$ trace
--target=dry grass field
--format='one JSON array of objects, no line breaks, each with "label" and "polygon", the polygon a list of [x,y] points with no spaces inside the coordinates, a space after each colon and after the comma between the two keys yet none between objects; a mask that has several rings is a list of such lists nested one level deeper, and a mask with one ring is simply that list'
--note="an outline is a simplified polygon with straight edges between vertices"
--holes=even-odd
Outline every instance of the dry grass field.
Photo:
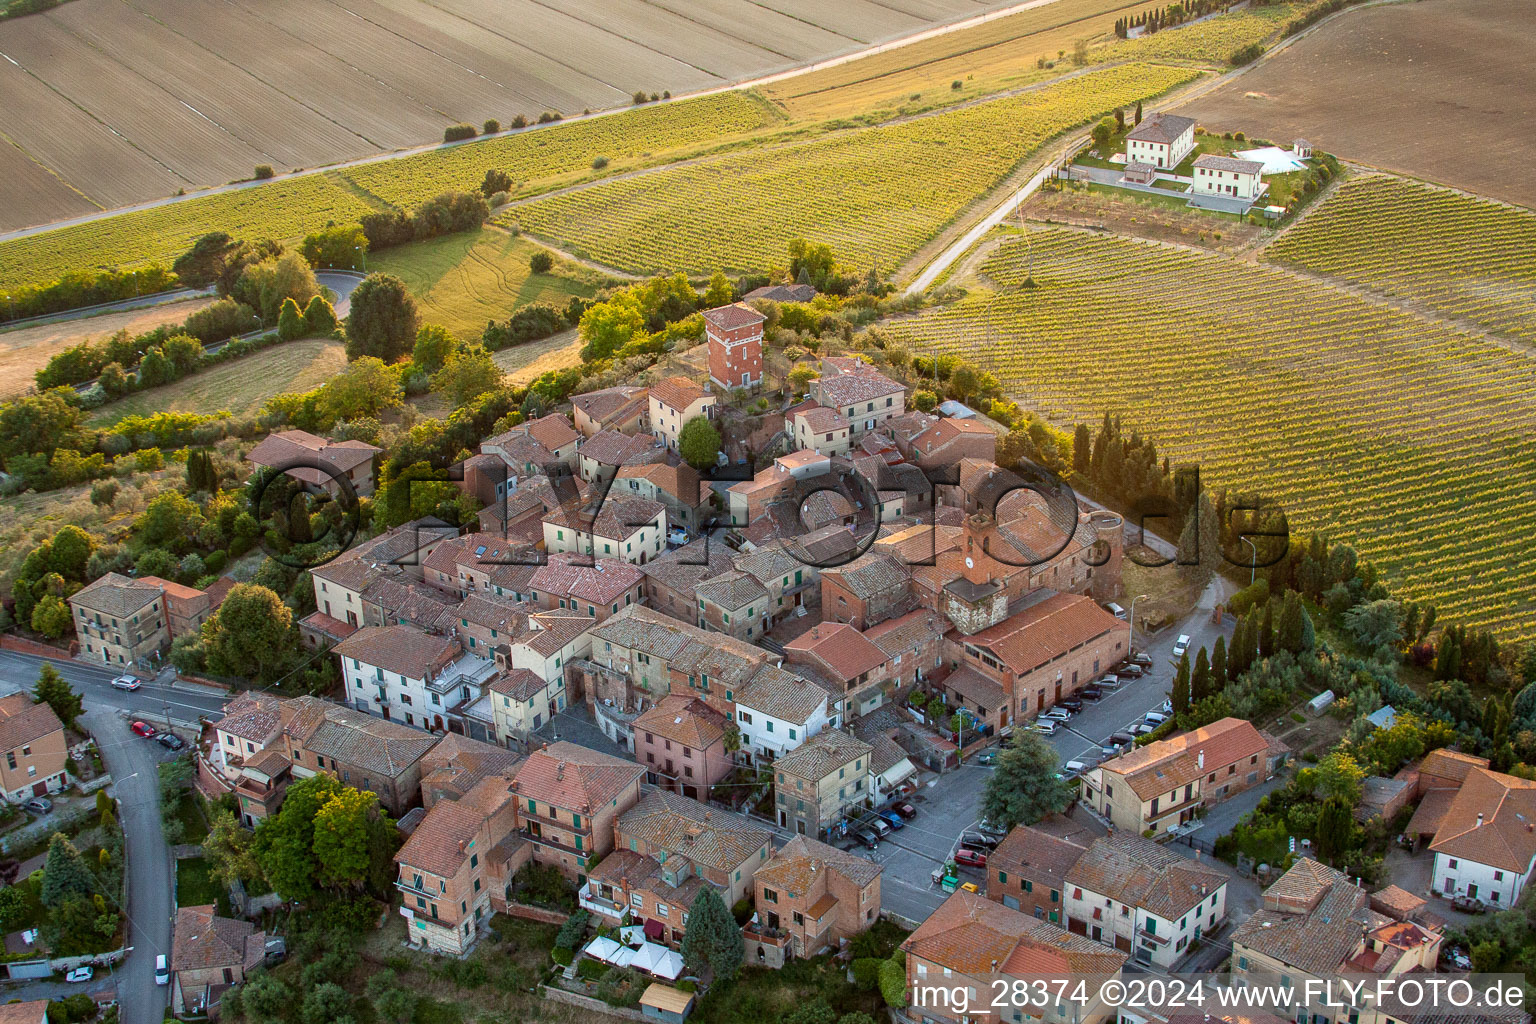
[{"label": "dry grass field", "polygon": [[1536,35],[1530,31],[1530,0],[1423,0],[1352,12],[1293,45],[1257,69],[1178,109],[1211,127],[1281,140],[1301,136],[1333,154],[1536,208],[1536,174],[1531,173],[1528,123],[1536,100]]},{"label": "dry grass field", "polygon": [[35,373],[56,353],[86,340],[99,341],[124,328],[134,333],[142,333],[162,324],[179,323],[192,313],[210,303],[212,299],[193,299],[149,308],[108,314],[84,319],[26,327],[0,332],[0,399],[8,399],[25,392],[33,386]]},{"label": "dry grass field", "polygon": [[191,0],[77,0],[46,13],[0,22],[0,188],[0,230],[13,229],[247,178],[258,163],[284,170],[318,166],[440,140],[443,127],[557,110],[565,114],[627,105],[634,90],[683,93],[727,84],[981,12],[998,0],[909,0],[903,3],[803,0],[709,0],[699,3],[610,0],[599,7],[579,0],[345,0],[237,0],[212,5]]}]

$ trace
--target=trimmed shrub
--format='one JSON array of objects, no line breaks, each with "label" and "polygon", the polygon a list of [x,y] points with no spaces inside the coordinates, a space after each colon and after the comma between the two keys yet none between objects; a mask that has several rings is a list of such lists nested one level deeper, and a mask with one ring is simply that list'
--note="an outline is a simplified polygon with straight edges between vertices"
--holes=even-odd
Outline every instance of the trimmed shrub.
[{"label": "trimmed shrub", "polygon": [[482,126],[482,134],[487,135],[498,134],[501,130],[501,126],[499,120],[493,118],[485,120]]},{"label": "trimmed shrub", "polygon": [[552,951],[551,955],[554,962],[564,967],[570,965],[574,958],[574,953],[572,949],[561,947],[555,947]]},{"label": "trimmed shrub", "polygon": [[255,166],[253,177],[257,180],[267,180],[272,178],[276,175],[274,169],[271,165],[265,164],[261,164]]},{"label": "trimmed shrub", "polygon": [[445,128],[442,141],[449,143],[475,138],[478,133],[473,125],[462,123],[458,123]]},{"label": "trimmed shrub", "polygon": [[553,257],[549,252],[541,249],[531,255],[529,262],[531,272],[535,274],[547,274],[553,269]]}]

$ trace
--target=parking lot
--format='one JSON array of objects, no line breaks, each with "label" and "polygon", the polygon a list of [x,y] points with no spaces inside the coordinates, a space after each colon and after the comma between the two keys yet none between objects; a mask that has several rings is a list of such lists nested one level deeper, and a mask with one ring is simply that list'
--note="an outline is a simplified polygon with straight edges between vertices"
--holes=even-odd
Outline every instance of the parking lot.
[{"label": "parking lot", "polygon": [[[979,822],[982,791],[992,768],[969,762],[957,769],[929,779],[912,799],[919,812],[913,820],[884,838],[875,851],[851,848],[882,863],[882,908],[889,913],[920,922],[949,895],[931,882],[932,871],[950,860],[963,832]],[[1084,710],[1046,739],[1064,763],[1097,752],[1105,739],[1135,724],[1169,697],[1175,670],[1171,649],[1180,633],[1191,635],[1191,662],[1202,646],[1209,648],[1224,634],[1230,643],[1232,628],[1211,623],[1209,610],[1202,607],[1178,624],[1142,640],[1140,648],[1152,656],[1153,665],[1144,676],[1093,702],[1085,702]],[[985,870],[960,867],[959,877],[984,889]]]}]

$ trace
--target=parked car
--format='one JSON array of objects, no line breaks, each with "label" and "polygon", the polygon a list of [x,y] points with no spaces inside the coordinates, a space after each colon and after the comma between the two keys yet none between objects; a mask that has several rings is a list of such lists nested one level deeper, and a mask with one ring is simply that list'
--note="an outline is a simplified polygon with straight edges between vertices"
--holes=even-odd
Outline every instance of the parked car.
[{"label": "parked car", "polygon": [[51,800],[43,797],[35,797],[29,800],[24,804],[25,809],[39,815],[49,813],[53,807]]},{"label": "parked car", "polygon": [[1074,759],[1066,763],[1063,767],[1065,772],[1074,775],[1080,775],[1084,772],[1090,769],[1093,765],[1090,761],[1081,759]]},{"label": "parked car", "polygon": [[878,816],[873,816],[866,821],[862,823],[863,827],[874,832],[878,837],[883,838],[890,834],[893,830],[892,826],[882,818]]},{"label": "parked car", "polygon": [[878,847],[880,837],[873,831],[869,829],[863,829],[858,831],[854,834],[854,838],[864,846],[870,849],[874,849]]},{"label": "parked car", "polygon": [[1470,970],[1472,965],[1470,959],[1465,950],[1460,947],[1450,947],[1442,951],[1441,958],[1443,962],[1460,970]]},{"label": "parked car", "polygon": [[1129,663],[1120,667],[1116,672],[1117,676],[1122,678],[1137,679],[1142,677],[1145,671],[1142,666],[1133,663]]},{"label": "parked car", "polygon": [[1116,733],[1109,737],[1107,743],[1119,747],[1125,747],[1134,743],[1134,737],[1128,730]]},{"label": "parked car", "polygon": [[1098,687],[1106,693],[1110,693],[1116,691],[1123,685],[1124,681],[1114,675],[1108,675],[1097,680],[1092,684]]},{"label": "parked car", "polygon": [[162,732],[156,738],[157,742],[171,750],[180,750],[185,746],[185,742],[176,734],[168,732]]},{"label": "parked car", "polygon": [[1173,710],[1171,699],[1166,699],[1156,710],[1165,715],[1171,715]]},{"label": "parked car", "polygon": [[1135,652],[1130,656],[1129,661],[1144,668],[1149,668],[1153,665],[1153,661],[1152,657],[1144,652]]},{"label": "parked car", "polygon": [[142,685],[142,681],[131,675],[122,675],[111,680],[111,686],[119,690],[131,691],[139,689]]},{"label": "parked car", "polygon": [[1133,737],[1138,737],[1146,735],[1154,731],[1156,727],[1145,722],[1140,722],[1129,730]]},{"label": "parked car", "polygon": [[1158,711],[1149,711],[1144,716],[1144,721],[1149,724],[1155,727],[1163,723],[1169,719],[1169,714]]},{"label": "parked car", "polygon": [[961,834],[960,843],[961,847],[985,851],[989,851],[996,848],[1000,841],[997,837],[987,835],[974,831],[967,831]]},{"label": "parked car", "polygon": [[1058,731],[1059,723],[1055,721],[1042,719],[1032,723],[1030,729],[1044,735],[1053,735]]},{"label": "parked car", "polygon": [[146,738],[152,738],[157,734],[157,730],[151,725],[142,721],[134,721],[131,725],[131,731],[136,735]]},{"label": "parked car", "polygon": [[954,860],[956,864],[969,867],[984,868],[987,862],[987,855],[984,851],[962,848],[955,851]]},{"label": "parked car", "polygon": [[1059,706],[1050,708],[1039,716],[1039,720],[1050,721],[1054,721],[1064,723],[1069,721],[1072,713],[1068,710]]},{"label": "parked car", "polygon": [[1452,908],[1466,913],[1481,914],[1486,910],[1485,904],[1479,899],[1468,896],[1460,896],[1452,900]]},{"label": "parked car", "polygon": [[156,960],[154,978],[156,985],[167,985],[169,980],[168,960],[166,954],[158,954]]},{"label": "parked car", "polygon": [[903,818],[907,820],[911,820],[917,816],[917,809],[912,803],[905,801],[898,801],[890,804],[890,809]]},{"label": "parked car", "polygon": [[1180,634],[1177,638],[1173,648],[1173,658],[1176,660],[1180,658],[1188,651],[1189,647],[1192,642],[1192,638],[1186,634]]},{"label": "parked car", "polygon": [[65,977],[66,982],[73,983],[81,983],[91,980],[94,974],[93,966],[85,965],[76,968],[68,972]]},{"label": "parked car", "polygon": [[1079,691],[1079,697],[1085,700],[1092,701],[1098,701],[1104,696],[1104,692],[1098,685],[1090,684]]},{"label": "parked car", "polygon": [[905,819],[893,810],[880,811],[878,816],[881,820],[887,823],[891,829],[900,829],[905,827]]},{"label": "parked car", "polygon": [[1006,836],[1008,831],[992,823],[987,819],[983,818],[977,825],[977,830],[986,835],[995,836],[1000,839]]},{"label": "parked car", "polygon": [[1058,701],[1058,706],[1062,707],[1074,713],[1082,712],[1084,705],[1083,701],[1077,697],[1066,697]]}]

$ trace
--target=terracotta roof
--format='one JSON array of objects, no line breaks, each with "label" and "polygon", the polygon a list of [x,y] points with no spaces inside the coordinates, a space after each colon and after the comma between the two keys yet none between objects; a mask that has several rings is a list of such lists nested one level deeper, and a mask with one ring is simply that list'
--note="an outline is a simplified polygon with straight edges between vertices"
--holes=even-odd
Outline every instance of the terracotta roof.
[{"label": "terracotta roof", "polygon": [[649,435],[628,435],[609,430],[602,430],[579,444],[578,453],[581,458],[591,460],[599,464],[617,468],[629,464],[638,464],[665,458],[665,447]]},{"label": "terracotta roof", "polygon": [[1126,831],[1117,831],[1097,839],[1067,872],[1067,882],[1122,903],[1138,907],[1165,920],[1174,921],[1198,906],[1228,881],[1225,872],[1183,857],[1150,840]]},{"label": "terracotta roof", "polygon": [[730,305],[719,307],[704,311],[702,315],[708,323],[722,330],[729,330],[765,322],[766,317],[753,308],[742,303],[735,303]]},{"label": "terracotta roof", "polygon": [[646,794],[635,806],[621,815],[615,825],[616,840],[620,846],[629,838],[641,839],[652,850],[658,849],[722,871],[733,870],[766,845],[771,850],[772,830],[743,815],[710,807],[700,802],[663,789]]},{"label": "terracotta roof", "polygon": [[281,700],[270,694],[257,691],[245,691],[234,696],[224,707],[224,715],[214,726],[215,730],[229,733],[244,739],[265,743],[281,728]]},{"label": "terracotta roof", "polygon": [[[868,402],[896,394],[905,394],[905,387],[871,367],[863,366],[830,376],[823,376],[817,386],[817,393],[822,404],[837,407],[851,406],[861,402]],[[855,409],[855,419],[860,410]]]},{"label": "terracotta roof", "polygon": [[681,463],[651,463],[640,465],[627,465],[620,467],[615,480],[643,479],[648,481],[660,490],[689,507],[697,506],[708,498],[710,488],[692,467]]},{"label": "terracotta roof", "polygon": [[336,641],[344,639],[356,631],[360,627],[317,611],[303,618],[299,624],[325,635]]},{"label": "terracotta roof", "polygon": [[537,674],[528,669],[516,668],[496,675],[487,685],[490,691],[499,695],[507,696],[519,702],[526,703],[547,687],[549,683]]},{"label": "terracotta roof", "polygon": [[[452,877],[473,853],[467,843],[478,838],[487,821],[516,797],[511,776],[499,774],[485,777],[459,799],[442,800],[433,804],[394,857],[396,863],[442,877]],[[491,835],[489,845],[493,846],[503,837]]]},{"label": "terracotta roof", "polygon": [[671,376],[656,382],[650,387],[650,398],[679,412],[684,412],[695,402],[702,398],[708,397],[708,392],[689,378],[678,376]]},{"label": "terracotta roof", "polygon": [[817,875],[824,870],[835,871],[861,889],[879,877],[883,869],[880,864],[850,852],[841,850],[807,837],[797,835],[771,855],[767,863],[754,874],[754,883],[764,883],[790,893],[805,894],[810,890]]},{"label": "terracotta roof", "polygon": [[820,623],[784,646],[786,654],[810,655],[830,669],[841,681],[852,681],[867,672],[878,671],[888,660],[883,651],[852,626],[842,623]]},{"label": "terracotta roof", "polygon": [[163,596],[160,587],[142,580],[131,578],[115,572],[109,572],[74,593],[68,598],[71,605],[109,616],[125,617],[134,614],[147,605]]},{"label": "terracotta roof", "polygon": [[1023,675],[1088,642],[1116,629],[1130,630],[1128,624],[1116,618],[1087,596],[1059,593],[1045,598],[1000,623],[966,639],[966,644],[989,650],[1007,669]]},{"label": "terracotta roof", "polygon": [[1536,782],[1481,768],[1472,768],[1445,813],[1430,845],[1430,851],[1521,874],[1528,873],[1536,856]]},{"label": "terracotta roof", "polygon": [[1058,976],[1074,974],[1117,975],[1129,955],[972,893],[959,889],[922,922],[900,947],[909,954],[964,975],[1023,975]]},{"label": "terracotta roof", "polygon": [[335,654],[414,679],[421,680],[453,659],[460,651],[458,643],[446,637],[434,635],[409,626],[394,625],[362,628],[333,648]]},{"label": "terracotta roof", "polygon": [[1009,699],[1008,692],[1000,683],[984,675],[973,667],[966,665],[943,680],[942,686],[953,691],[979,708],[994,710],[1007,704]]},{"label": "terracotta roof", "polygon": [[894,557],[876,552],[868,552],[846,565],[822,570],[823,579],[830,575],[837,580],[856,597],[866,600],[880,594],[905,588],[910,577],[909,569]]},{"label": "terracotta roof", "polygon": [[1264,165],[1261,161],[1257,161],[1204,153],[1195,158],[1194,167],[1227,172],[1251,174],[1258,174],[1262,172]]},{"label": "terracotta roof", "polygon": [[527,434],[552,452],[580,439],[580,435],[563,414],[551,413],[542,417],[529,421],[522,425]]},{"label": "terracotta roof", "polygon": [[1228,717],[1198,729],[1151,743],[1103,763],[1102,769],[1126,778],[1133,791],[1144,799],[1149,799],[1200,777],[1257,755],[1261,766],[1270,746],[1250,722]]},{"label": "terracotta roof", "polygon": [[[1075,832],[1072,837],[1064,838],[1032,825],[1015,827],[988,858],[988,866],[1025,875],[1036,880],[1053,880],[1055,888],[1062,889],[1068,871],[1086,851],[1085,844],[1093,838],[1084,832]],[[1084,840],[1077,843],[1074,838]]]},{"label": "terracotta roof", "polygon": [[643,387],[622,385],[574,396],[571,400],[574,407],[579,409],[594,420],[600,422],[615,415],[632,403],[643,404],[648,396],[648,389]]},{"label": "terracotta roof", "polygon": [[1411,818],[1406,830],[1407,834],[1417,836],[1433,835],[1439,830],[1458,790],[1446,788],[1435,788],[1426,792]]},{"label": "terracotta roof", "polygon": [[1432,789],[1448,785],[1455,789],[1474,769],[1487,769],[1491,765],[1488,759],[1445,748],[1438,748],[1426,754],[1419,766],[1420,784]]},{"label": "terracotta roof", "polygon": [[594,617],[556,611],[533,614],[529,620],[529,628],[514,639],[512,644],[524,646],[546,658],[553,656],[591,629],[595,621]]},{"label": "terracotta roof", "polygon": [[430,733],[317,698],[299,697],[282,702],[286,732],[299,740],[306,750],[351,767],[393,779],[400,777],[436,743],[436,738]]},{"label": "terracotta roof", "polygon": [[802,677],[775,666],[764,666],[751,680],[745,689],[735,694],[735,702],[739,708],[744,708],[781,720],[803,725],[818,709],[824,706],[829,696],[826,690]]},{"label": "terracotta roof", "polygon": [[530,580],[531,590],[560,597],[574,597],[600,605],[609,605],[642,582],[644,576],[638,567],[619,559],[609,558],[594,559],[572,553],[548,555],[545,565],[537,567]]},{"label": "terracotta roof", "polygon": [[511,774],[521,762],[521,756],[499,746],[455,733],[447,733],[420,759],[423,792],[431,791],[437,793],[447,791],[463,795],[483,779],[493,774]]},{"label": "terracotta roof", "polygon": [[927,609],[921,608],[865,629],[862,636],[881,650],[888,660],[893,660],[898,656],[915,653],[925,644],[936,641],[944,632],[944,624],[937,614]]},{"label": "terracotta roof", "polygon": [[644,769],[635,762],[589,749],[567,741],[559,741],[529,755],[515,775],[518,795],[569,810],[592,813],[609,804],[644,775]]},{"label": "terracotta roof", "polygon": [[667,551],[639,567],[644,575],[674,590],[689,594],[700,581],[714,577],[730,567],[729,550],[704,536],[681,548]]},{"label": "terracotta roof", "polygon": [[[1335,975],[1361,944],[1364,933],[1377,920],[1368,907],[1366,893],[1343,874],[1310,858],[1302,858],[1264,892],[1264,905],[1236,929],[1231,940],[1295,968],[1317,976]],[[1293,908],[1280,911],[1279,906]]]},{"label": "terracotta roof", "polygon": [[266,935],[249,922],[216,916],[213,905],[178,907],[175,922],[170,967],[173,971],[194,971],[227,967],[250,969],[264,961]]},{"label": "terracotta roof", "polygon": [[0,751],[9,751],[63,729],[62,722],[47,703],[34,703],[31,694],[23,691],[0,698]]},{"label": "terracotta roof", "polygon": [[727,718],[700,698],[681,693],[662,698],[657,704],[640,715],[634,722],[635,727],[682,743],[686,746],[703,750],[721,740],[727,731]]},{"label": "terracotta roof", "polygon": [[461,603],[445,607],[438,620],[438,627],[446,629],[460,626],[464,622],[495,630],[499,636],[511,636],[526,625],[530,605],[514,600],[510,597],[480,592],[468,595]]},{"label": "terracotta roof", "polygon": [[792,411],[792,419],[803,420],[810,431],[820,433],[849,429],[849,422],[843,414],[835,409],[818,405],[812,405],[808,408]]},{"label": "terracotta roof", "polygon": [[189,600],[205,596],[203,591],[152,575],[139,576],[140,582],[157,587],[167,596],[181,600]]},{"label": "terracotta roof", "polygon": [[382,449],[358,440],[334,441],[300,430],[288,430],[269,434],[246,455],[246,460],[261,466],[284,469],[288,475],[312,484],[323,484],[331,478],[319,470],[304,466],[293,466],[300,460],[319,461],[344,474],[361,465],[370,462]]},{"label": "terracotta roof", "polygon": [[[874,775],[883,776],[904,761],[908,762],[909,773],[915,773],[915,766],[911,765],[906,751],[891,738],[883,734],[877,734],[865,740],[871,744],[870,771]],[[899,781],[899,777],[886,780],[886,785]]]},{"label": "terracotta roof", "polygon": [[720,575],[697,584],[695,590],[696,596],[729,611],[734,611],[748,606],[769,596],[767,590],[755,577],[739,570],[732,569]]},{"label": "terracotta roof", "polygon": [[247,758],[242,766],[244,770],[259,772],[270,777],[275,777],[291,766],[291,760],[287,753],[276,744],[266,747]]},{"label": "terracotta roof", "polygon": [[1126,141],[1142,141],[1166,144],[1171,144],[1188,129],[1194,127],[1196,120],[1186,117],[1158,112],[1149,115],[1138,125],[1134,126],[1126,136]]},{"label": "terracotta roof", "polygon": [[809,780],[818,781],[838,769],[851,764],[857,759],[868,757],[872,751],[871,745],[839,730],[828,728],[821,731],[775,761],[776,770]]},{"label": "terracotta roof", "polygon": [[0,1024],[46,1024],[49,999],[40,999],[0,1004]]},{"label": "terracotta roof", "polygon": [[1372,909],[1399,920],[1405,920],[1412,916],[1427,905],[1427,900],[1403,888],[1393,884],[1371,894],[1369,902]]}]

